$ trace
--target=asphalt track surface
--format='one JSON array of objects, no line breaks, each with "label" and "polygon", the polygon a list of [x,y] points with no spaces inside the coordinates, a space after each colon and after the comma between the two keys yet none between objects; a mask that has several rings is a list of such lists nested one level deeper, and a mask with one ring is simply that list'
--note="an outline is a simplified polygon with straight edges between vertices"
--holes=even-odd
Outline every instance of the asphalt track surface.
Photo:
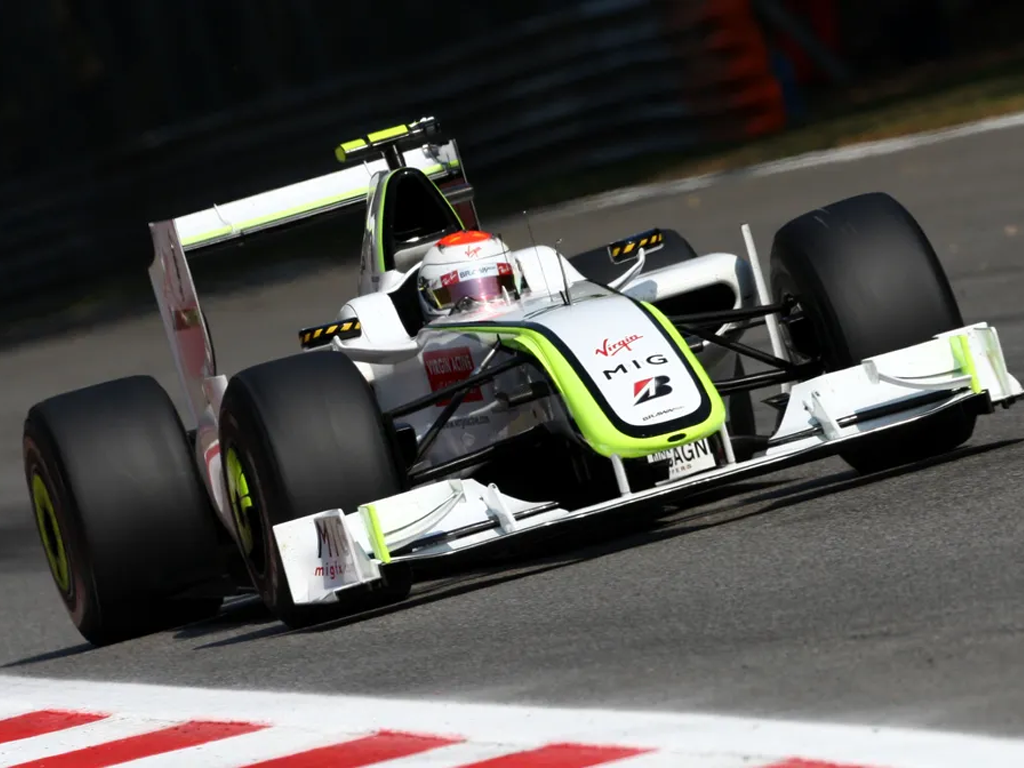
[{"label": "asphalt track surface", "polygon": [[[156,314],[19,348],[0,358],[4,397],[0,418],[0,672],[39,676],[450,698],[486,701],[639,707],[955,728],[1020,735],[1024,730],[1024,444],[1024,405],[982,420],[969,446],[943,462],[860,479],[835,458],[774,474],[662,519],[580,537],[488,572],[453,573],[418,588],[402,607],[303,632],[286,632],[253,603],[233,606],[219,619],[97,651],[82,643],[63,611],[32,528],[20,465],[20,423],[29,404],[46,395],[119,375],[150,372],[176,394],[177,385]],[[934,241],[968,320],[996,323],[1012,370],[1024,375],[1024,207],[1024,131],[1015,128],[876,158],[755,178],[738,176],[696,192],[605,209],[588,215],[537,217],[534,234],[572,253],[652,225],[678,228],[701,250],[742,251],[740,221],[749,221],[765,255],[774,230],[790,217],[847,195],[878,189],[892,193],[914,212]],[[205,302],[224,372],[295,350],[296,329],[329,317],[355,284],[350,266],[211,297]],[[514,223],[501,228],[513,245],[527,244],[524,227]]]}]

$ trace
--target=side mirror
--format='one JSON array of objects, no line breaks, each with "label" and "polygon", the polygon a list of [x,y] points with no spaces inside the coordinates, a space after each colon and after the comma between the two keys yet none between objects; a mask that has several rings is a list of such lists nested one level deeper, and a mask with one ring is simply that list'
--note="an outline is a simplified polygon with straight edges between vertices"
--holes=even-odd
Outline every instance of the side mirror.
[{"label": "side mirror", "polygon": [[398,363],[416,356],[420,351],[420,347],[415,339],[390,346],[375,345],[371,346],[361,346],[358,342],[354,344],[347,344],[338,338],[332,341],[335,350],[343,352],[354,361],[368,363],[391,364]]},{"label": "side mirror", "polygon": [[646,258],[646,252],[644,248],[640,247],[634,264],[621,275],[607,285],[613,290],[618,290],[625,286],[635,278],[642,270],[645,264]]}]

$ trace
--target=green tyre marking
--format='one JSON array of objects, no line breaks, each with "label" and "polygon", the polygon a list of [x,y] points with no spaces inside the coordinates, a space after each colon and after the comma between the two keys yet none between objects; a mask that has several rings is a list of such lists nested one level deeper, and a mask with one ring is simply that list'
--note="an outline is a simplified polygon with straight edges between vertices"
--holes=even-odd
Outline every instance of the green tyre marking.
[{"label": "green tyre marking", "polygon": [[254,544],[251,525],[249,521],[249,511],[253,505],[245,473],[235,448],[231,447],[228,451],[226,459],[229,498],[243,550],[247,556],[252,554]]},{"label": "green tyre marking", "polygon": [[68,559],[51,496],[42,478],[38,473],[34,473],[32,479],[32,495],[37,525],[51,572],[56,583],[62,593],[69,595],[71,591],[71,583]]}]

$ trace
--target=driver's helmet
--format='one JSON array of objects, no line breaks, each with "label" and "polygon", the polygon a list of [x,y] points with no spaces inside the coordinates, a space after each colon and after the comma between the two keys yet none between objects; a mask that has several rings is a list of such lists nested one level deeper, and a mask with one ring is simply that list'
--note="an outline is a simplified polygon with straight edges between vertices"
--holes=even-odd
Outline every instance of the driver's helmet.
[{"label": "driver's helmet", "polygon": [[419,299],[424,315],[428,318],[444,316],[456,309],[469,310],[485,303],[515,301],[521,296],[522,278],[518,265],[509,248],[500,238],[488,233],[474,230],[463,230],[444,237],[428,250],[423,259],[418,274]]}]

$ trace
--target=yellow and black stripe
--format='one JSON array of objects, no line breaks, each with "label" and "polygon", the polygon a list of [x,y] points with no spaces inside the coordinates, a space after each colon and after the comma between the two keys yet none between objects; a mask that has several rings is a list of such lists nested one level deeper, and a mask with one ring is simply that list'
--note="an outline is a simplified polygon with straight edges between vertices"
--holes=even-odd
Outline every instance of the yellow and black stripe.
[{"label": "yellow and black stripe", "polygon": [[607,246],[609,257],[613,263],[619,263],[633,257],[640,247],[649,251],[664,244],[664,236],[660,229],[655,228],[612,243]]},{"label": "yellow and black stripe", "polygon": [[340,322],[334,322],[327,324],[303,329],[299,332],[300,344],[303,349],[311,349],[329,344],[333,338],[349,339],[361,336],[361,325],[359,320],[348,320]]}]

